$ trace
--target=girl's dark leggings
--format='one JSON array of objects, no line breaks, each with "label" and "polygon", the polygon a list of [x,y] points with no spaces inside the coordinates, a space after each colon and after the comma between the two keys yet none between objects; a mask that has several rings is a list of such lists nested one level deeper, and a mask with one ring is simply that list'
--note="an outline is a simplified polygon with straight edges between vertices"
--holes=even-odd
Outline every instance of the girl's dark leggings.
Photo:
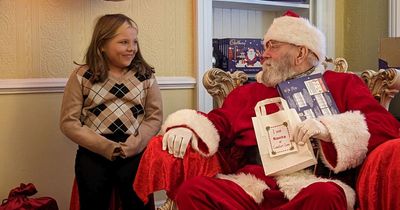
[{"label": "girl's dark leggings", "polygon": [[[141,156],[141,154],[126,159],[118,158],[112,162],[102,156],[92,152],[82,147],[79,147],[76,157],[75,164],[75,171],[79,194],[80,210],[103,210],[101,209],[108,210],[110,203],[111,193],[114,188],[116,195],[120,200],[123,210],[140,209],[148,209],[137,196],[133,189],[133,183],[137,170]],[[107,137],[108,139],[112,139],[115,141],[126,141],[127,136],[119,138],[113,138]]]}]

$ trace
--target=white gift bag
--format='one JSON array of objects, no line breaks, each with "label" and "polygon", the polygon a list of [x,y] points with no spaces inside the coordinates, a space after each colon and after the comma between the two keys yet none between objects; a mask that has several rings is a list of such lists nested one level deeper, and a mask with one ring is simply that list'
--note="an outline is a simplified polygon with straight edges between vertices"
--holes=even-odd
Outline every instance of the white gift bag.
[{"label": "white gift bag", "polygon": [[[280,97],[276,97],[259,101],[255,108],[256,117],[252,117],[253,126],[256,134],[257,142],[261,159],[265,174],[267,175],[274,176],[288,174],[303,169],[316,164],[317,162],[310,141],[301,146],[295,143],[292,139],[292,133],[296,125],[301,121],[295,109],[289,109],[286,100]],[[282,105],[281,110],[272,114],[267,114],[266,109],[266,104],[279,103]]]}]

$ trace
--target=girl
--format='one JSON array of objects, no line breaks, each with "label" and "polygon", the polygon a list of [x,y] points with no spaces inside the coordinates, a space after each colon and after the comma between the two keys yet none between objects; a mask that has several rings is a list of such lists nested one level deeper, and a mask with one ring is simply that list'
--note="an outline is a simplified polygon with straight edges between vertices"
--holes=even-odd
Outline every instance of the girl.
[{"label": "girl", "polygon": [[62,104],[60,122],[61,131],[70,139],[79,145],[75,161],[75,172],[79,193],[80,210],[93,209],[108,209],[112,189],[115,188],[124,210],[133,209],[145,209],[144,205],[133,190],[132,185],[142,153],[151,137],[157,134],[160,128],[162,120],[162,102],[159,88],[154,75],[154,70],[142,57],[137,39],[138,29],[137,24],[127,16],[120,14],[113,14],[100,17],[96,23],[90,44],[86,54],[86,64],[80,66],[72,72],[65,88]]}]

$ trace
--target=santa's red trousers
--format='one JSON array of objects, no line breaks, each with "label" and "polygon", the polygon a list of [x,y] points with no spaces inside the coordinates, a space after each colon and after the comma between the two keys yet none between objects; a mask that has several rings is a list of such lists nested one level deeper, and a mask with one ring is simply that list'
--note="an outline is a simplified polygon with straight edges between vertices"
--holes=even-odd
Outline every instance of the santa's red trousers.
[{"label": "santa's red trousers", "polygon": [[[305,209],[309,210],[314,209],[335,210],[346,209],[346,199],[343,189],[333,182],[320,182],[312,184],[302,189],[292,200],[288,201],[278,187],[275,181],[271,178],[266,182],[271,189],[267,189],[263,193],[264,198],[261,204],[257,204],[252,197],[248,194],[238,185],[231,181],[217,178],[199,176],[186,181],[182,185],[178,191],[175,200],[179,209],[208,210],[222,209],[227,210],[240,210],[261,209],[265,210],[272,209],[292,210]],[[237,172],[250,173],[259,178],[264,173],[261,167],[250,165]]]},{"label": "santa's red trousers", "polygon": [[135,191],[142,200],[147,201],[147,196],[156,191],[165,189],[169,197],[176,201],[179,209],[186,210],[192,209],[207,210],[222,209],[226,210],[279,209],[289,210],[302,209],[320,209],[345,210],[347,206],[346,198],[343,189],[333,182],[320,182],[312,184],[302,189],[292,200],[288,201],[280,190],[276,182],[273,178],[265,176],[262,167],[258,165],[248,165],[237,172],[250,173],[262,180],[267,184],[269,188],[263,192],[263,200],[260,205],[238,185],[231,181],[213,177],[222,170],[215,155],[207,159],[199,155],[200,154],[189,147],[183,159],[175,158],[167,152],[161,150],[161,143],[163,137],[159,136],[152,139],[142,157],[134,184]]}]

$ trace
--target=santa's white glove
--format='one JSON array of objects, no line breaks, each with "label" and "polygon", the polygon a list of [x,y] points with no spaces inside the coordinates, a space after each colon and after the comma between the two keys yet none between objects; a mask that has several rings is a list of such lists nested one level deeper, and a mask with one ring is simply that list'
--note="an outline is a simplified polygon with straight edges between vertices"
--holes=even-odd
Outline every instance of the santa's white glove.
[{"label": "santa's white glove", "polygon": [[183,127],[179,127],[177,128],[173,128],[166,132],[163,137],[162,144],[162,150],[167,150],[168,148],[168,152],[174,156],[174,157],[183,158],[184,155],[186,151],[188,145],[193,136],[193,132],[189,129]]},{"label": "santa's white glove", "polygon": [[294,130],[293,134],[293,138],[295,142],[296,142],[300,145],[304,145],[311,138],[313,138],[328,142],[331,142],[331,137],[329,132],[325,125],[316,119],[306,119],[306,120],[298,124]]}]

